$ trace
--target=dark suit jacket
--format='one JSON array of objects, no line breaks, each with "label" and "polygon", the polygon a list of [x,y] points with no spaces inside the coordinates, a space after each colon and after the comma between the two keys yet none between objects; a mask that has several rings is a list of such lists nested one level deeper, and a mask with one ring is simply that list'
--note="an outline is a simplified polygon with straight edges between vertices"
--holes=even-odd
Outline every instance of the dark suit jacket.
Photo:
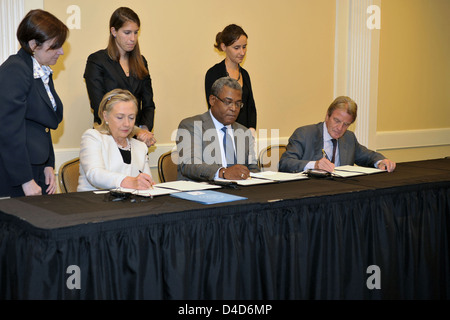
[{"label": "dark suit jacket", "polygon": [[[194,180],[203,181],[214,180],[215,173],[222,165],[221,151],[216,129],[209,111],[202,114],[182,120],[179,125],[177,133],[177,149],[179,154],[178,175],[178,180]],[[234,131],[234,138],[236,149],[237,163],[245,165],[253,172],[258,172],[257,160],[254,154],[254,139],[249,129],[235,122],[231,125]]]},{"label": "dark suit jacket", "polygon": [[[84,76],[91,107],[93,109],[94,121],[100,123],[101,121],[98,115],[99,104],[106,93],[116,88],[127,89],[137,98],[139,111],[136,121],[136,125],[146,125],[150,131],[153,129],[154,121],[155,104],[153,100],[153,93],[150,75],[141,80],[135,77],[127,77],[124,72],[119,62],[110,59],[105,48],[90,55],[87,60]],[[147,60],[143,57],[145,65],[148,71]]]},{"label": "dark suit jacket", "polygon": [[[248,128],[256,128],[257,122],[257,113],[249,74],[244,68],[240,67],[241,72],[243,80],[243,87],[242,100],[245,106],[241,109],[236,122],[237,122]],[[205,79],[205,91],[208,108],[212,107],[209,104],[209,98],[211,91],[212,86],[215,81],[220,78],[227,76],[227,73],[225,64],[225,60],[221,61],[223,62],[218,63],[209,69],[206,74]]]},{"label": "dark suit jacket", "polygon": [[[301,172],[309,161],[316,161],[323,157],[322,150],[324,148],[323,141],[323,122],[297,128],[289,139],[286,151],[282,154],[279,164],[279,171],[288,172]],[[376,162],[386,158],[381,154],[370,150],[359,144],[353,132],[347,130],[342,137],[338,140],[338,144],[340,160],[340,165],[352,165],[356,164],[360,166],[373,167]]]},{"label": "dark suit jacket", "polygon": [[30,55],[22,49],[15,55],[11,55],[0,67],[0,95],[1,99],[0,134],[0,196],[9,195],[12,187],[16,187],[33,179],[37,180],[32,171],[32,165],[42,165],[54,167],[55,159],[50,129],[56,130],[63,117],[63,105],[55,90],[51,74],[49,80],[49,86],[58,107],[55,112],[41,79],[33,79],[33,63]]}]

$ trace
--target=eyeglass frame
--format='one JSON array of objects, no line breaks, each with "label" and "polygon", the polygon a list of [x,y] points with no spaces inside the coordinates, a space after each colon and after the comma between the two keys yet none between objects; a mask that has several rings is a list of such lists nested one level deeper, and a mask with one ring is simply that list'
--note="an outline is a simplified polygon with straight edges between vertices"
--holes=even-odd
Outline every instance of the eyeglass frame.
[{"label": "eyeglass frame", "polygon": [[[233,105],[238,109],[242,109],[244,107],[244,103],[241,101],[232,101],[232,102],[225,100],[225,101],[223,100],[219,97],[215,95],[213,96],[215,97],[221,101],[227,108],[229,108]],[[239,106],[237,105],[240,104]]]}]

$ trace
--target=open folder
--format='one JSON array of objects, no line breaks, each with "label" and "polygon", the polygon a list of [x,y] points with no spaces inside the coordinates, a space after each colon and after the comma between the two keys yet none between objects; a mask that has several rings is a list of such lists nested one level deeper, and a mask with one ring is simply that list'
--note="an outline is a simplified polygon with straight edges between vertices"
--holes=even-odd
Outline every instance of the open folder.
[{"label": "open folder", "polygon": [[251,176],[253,178],[257,178],[270,180],[279,182],[284,181],[288,181],[304,179],[308,179],[308,177],[301,172],[299,173],[275,172],[277,171],[266,171],[262,172],[254,173],[252,171]]},{"label": "open folder", "polygon": [[349,177],[363,175],[385,172],[387,171],[376,168],[358,166],[347,165],[343,166],[335,167],[333,174],[334,176],[341,177]]},{"label": "open folder", "polygon": [[217,188],[221,188],[220,186],[212,185],[207,183],[203,183],[190,181],[173,181],[169,182],[160,183],[155,185],[151,189],[141,190],[122,188],[121,187],[113,190],[116,191],[123,192],[146,197],[150,197],[169,194],[186,191],[193,191],[211,189]]},{"label": "open folder", "polygon": [[180,191],[172,189],[160,188],[155,185],[152,189],[148,189],[142,190],[123,188],[121,187],[113,189],[111,190],[118,192],[129,193],[140,196],[145,197],[152,197],[156,196],[165,195],[177,192],[181,192]]},{"label": "open folder", "polygon": [[229,182],[233,182],[237,184],[237,185],[246,186],[259,184],[263,184],[275,182],[276,181],[266,179],[252,178],[250,178],[242,180],[233,180],[227,179],[217,178],[213,181],[216,182],[222,182],[226,183]]}]

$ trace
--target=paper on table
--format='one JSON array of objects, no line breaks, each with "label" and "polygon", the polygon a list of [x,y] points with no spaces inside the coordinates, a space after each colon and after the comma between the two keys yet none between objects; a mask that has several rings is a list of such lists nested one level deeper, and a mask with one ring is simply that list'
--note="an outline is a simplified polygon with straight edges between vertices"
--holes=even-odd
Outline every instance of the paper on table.
[{"label": "paper on table", "polygon": [[163,195],[169,194],[181,191],[177,190],[162,188],[158,188],[157,186],[153,186],[153,189],[140,190],[134,189],[122,188],[112,189],[115,191],[130,193],[140,196],[149,197]]},{"label": "paper on table", "polygon": [[173,181],[161,183],[155,185],[156,187],[172,189],[182,191],[188,191],[203,190],[210,189],[221,188],[221,186],[214,185],[206,183],[203,183],[191,181],[178,180],[180,181]]},{"label": "paper on table", "polygon": [[304,179],[308,179],[308,177],[302,173],[291,173],[283,172],[269,171],[265,171],[263,172],[255,173],[251,173],[252,179],[253,177],[257,178],[266,179],[277,181],[287,181]]},{"label": "paper on table", "polygon": [[254,178],[242,180],[231,180],[219,178],[218,178],[214,180],[216,181],[233,182],[234,182],[238,184],[239,185],[246,186],[250,185],[263,184],[272,183],[276,182],[276,181],[268,179],[264,179]]},{"label": "paper on table", "polygon": [[334,172],[336,176],[341,177],[348,177],[362,175],[384,172],[386,171],[376,168],[365,167],[359,166],[345,165],[343,166],[335,167],[335,168]]}]

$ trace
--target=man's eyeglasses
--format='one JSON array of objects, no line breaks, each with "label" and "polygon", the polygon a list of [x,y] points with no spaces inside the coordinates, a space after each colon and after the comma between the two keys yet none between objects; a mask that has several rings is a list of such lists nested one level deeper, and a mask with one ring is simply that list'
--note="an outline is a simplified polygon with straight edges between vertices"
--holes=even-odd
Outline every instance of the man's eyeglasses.
[{"label": "man's eyeglasses", "polygon": [[224,103],[226,107],[230,107],[234,104],[236,107],[236,108],[240,109],[243,108],[244,104],[243,102],[239,101],[236,102],[227,100],[222,100],[220,97],[216,96],[214,96],[218,99],[223,103]]}]

